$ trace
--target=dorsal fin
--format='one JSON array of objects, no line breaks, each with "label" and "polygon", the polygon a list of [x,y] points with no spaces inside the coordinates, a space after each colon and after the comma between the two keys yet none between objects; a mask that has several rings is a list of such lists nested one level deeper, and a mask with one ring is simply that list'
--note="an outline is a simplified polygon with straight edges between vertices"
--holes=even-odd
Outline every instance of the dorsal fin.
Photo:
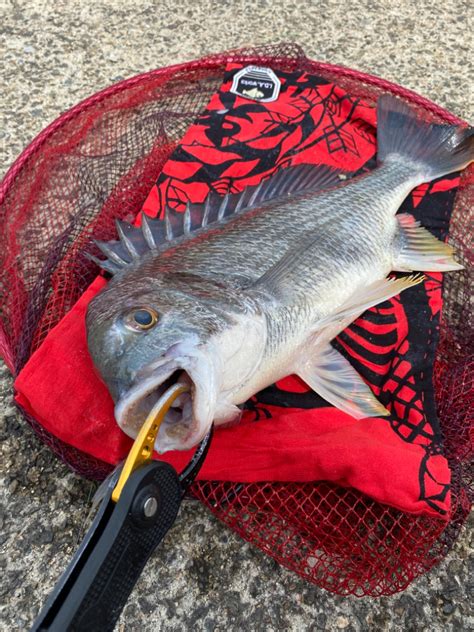
[{"label": "dorsal fin", "polygon": [[326,190],[342,183],[341,172],[324,165],[303,164],[281,170],[271,177],[255,186],[248,187],[240,193],[221,196],[213,192],[209,194],[204,204],[196,204],[188,203],[184,212],[179,212],[166,207],[163,220],[152,219],[142,213],[142,223],[140,228],[122,221],[116,222],[119,241],[98,242],[94,242],[108,259],[102,261],[93,256],[88,257],[113,275],[149,250],[167,250],[175,240],[191,238],[197,232],[226,221],[233,216],[258,207],[271,201],[282,200],[292,195],[301,195]]},{"label": "dorsal fin", "polygon": [[144,243],[143,234],[141,230],[126,222],[118,220],[116,220],[116,227],[121,242],[129,255],[132,259],[141,257],[140,256],[146,249],[146,242]]}]

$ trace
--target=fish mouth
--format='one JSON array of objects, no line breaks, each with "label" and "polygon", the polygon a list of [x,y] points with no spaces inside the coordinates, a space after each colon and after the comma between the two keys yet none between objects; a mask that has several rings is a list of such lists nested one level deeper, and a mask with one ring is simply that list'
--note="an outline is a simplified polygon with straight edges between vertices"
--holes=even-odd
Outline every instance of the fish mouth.
[{"label": "fish mouth", "polygon": [[180,383],[188,386],[188,391],[180,395],[173,403],[161,424],[155,444],[155,450],[162,453],[172,450],[187,450],[198,444],[204,437],[212,422],[212,407],[208,399],[211,384],[203,384],[203,376],[207,372],[197,370],[196,363],[191,358],[169,359],[164,358],[140,371],[132,387],[122,395],[115,407],[115,415],[117,422],[124,432],[134,439],[137,435],[151,410],[161,396],[174,384]]}]

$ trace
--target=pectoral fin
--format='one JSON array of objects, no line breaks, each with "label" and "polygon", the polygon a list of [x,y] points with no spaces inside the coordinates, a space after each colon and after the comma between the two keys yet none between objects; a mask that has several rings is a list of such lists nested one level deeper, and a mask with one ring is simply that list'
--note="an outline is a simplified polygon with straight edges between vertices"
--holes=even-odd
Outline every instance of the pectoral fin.
[{"label": "pectoral fin", "polygon": [[425,276],[418,274],[400,278],[383,278],[362,289],[357,290],[335,313],[316,322],[309,344],[309,348],[294,371],[316,392],[333,405],[356,418],[390,415],[389,411],[377,400],[368,386],[344,357],[329,344],[323,341],[333,338],[350,323],[368,309],[423,281]]},{"label": "pectoral fin", "polygon": [[422,271],[448,271],[461,269],[464,267],[455,261],[453,256],[454,250],[451,246],[437,239],[415,219],[411,214],[404,214],[397,215],[400,238],[394,258],[393,269],[403,271],[417,270]]},{"label": "pectoral fin", "polygon": [[376,281],[364,288],[357,291],[345,302],[339,307],[335,313],[316,322],[315,326],[317,330],[321,330],[327,327],[334,327],[343,322],[348,324],[360,316],[364,311],[397,295],[403,291],[424,281],[424,275],[418,274],[397,278],[386,278]]},{"label": "pectoral fin", "polygon": [[386,416],[391,413],[377,400],[368,386],[344,357],[329,344],[312,357],[309,352],[297,368],[295,372],[316,392],[334,406],[358,419],[367,417]]}]

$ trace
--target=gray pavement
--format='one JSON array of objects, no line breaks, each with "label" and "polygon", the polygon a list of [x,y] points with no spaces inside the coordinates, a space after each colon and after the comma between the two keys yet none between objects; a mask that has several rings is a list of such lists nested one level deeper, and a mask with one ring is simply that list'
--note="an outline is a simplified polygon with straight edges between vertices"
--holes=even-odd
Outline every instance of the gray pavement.
[{"label": "gray pavement", "polygon": [[[149,69],[248,44],[283,41],[299,42],[310,57],[373,73],[413,89],[472,122],[472,36],[473,4],[467,0],[378,2],[374,0],[309,2],[303,0],[249,1],[92,1],[4,0],[0,4],[0,109],[3,120],[0,126],[0,174],[4,171],[30,140],[63,111],[107,84]],[[375,630],[453,631],[474,629],[474,618],[469,610],[473,586],[472,530],[466,528],[445,562],[397,596],[374,600],[337,597],[306,583],[233,534],[197,503],[185,504],[180,518],[148,565],[120,619],[120,631],[199,630]],[[94,485],[71,474],[36,437],[12,406],[11,381],[7,369],[0,367],[0,432],[2,443],[0,631],[26,630],[81,538]]]}]

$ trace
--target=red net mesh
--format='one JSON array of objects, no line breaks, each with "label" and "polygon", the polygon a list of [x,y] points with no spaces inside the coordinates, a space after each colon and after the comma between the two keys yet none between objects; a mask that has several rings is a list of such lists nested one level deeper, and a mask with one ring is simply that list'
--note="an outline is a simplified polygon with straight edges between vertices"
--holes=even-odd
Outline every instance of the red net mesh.
[{"label": "red net mesh", "polygon": [[[0,286],[0,351],[15,376],[47,334],[65,315],[96,275],[96,267],[83,256],[93,240],[114,238],[114,218],[131,219],[138,213],[162,166],[185,131],[218,88],[227,62],[254,63],[285,69],[305,69],[338,83],[351,92],[371,102],[383,91],[395,93],[416,105],[426,119],[451,123],[460,122],[454,116],[417,95],[382,80],[345,69],[309,61],[295,45],[282,45],[227,53],[141,75],[104,90],[67,112],[35,139],[5,177],[0,194],[1,267]],[[406,587],[411,580],[442,559],[454,541],[470,508],[469,465],[473,450],[468,438],[472,415],[472,324],[471,319],[467,271],[446,277],[444,288],[445,308],[434,375],[439,415],[444,433],[446,455],[453,473],[451,514],[449,524],[429,517],[406,514],[381,504],[357,492],[325,483],[245,483],[199,482],[191,492],[229,526],[284,565],[317,584],[336,593],[377,596],[390,594]],[[473,181],[472,176],[463,176],[450,226],[450,238],[467,266],[472,263],[472,249],[469,243]],[[45,431],[38,422],[28,416],[29,423],[60,458],[81,475],[101,479],[108,473],[109,466],[63,443]]]}]

